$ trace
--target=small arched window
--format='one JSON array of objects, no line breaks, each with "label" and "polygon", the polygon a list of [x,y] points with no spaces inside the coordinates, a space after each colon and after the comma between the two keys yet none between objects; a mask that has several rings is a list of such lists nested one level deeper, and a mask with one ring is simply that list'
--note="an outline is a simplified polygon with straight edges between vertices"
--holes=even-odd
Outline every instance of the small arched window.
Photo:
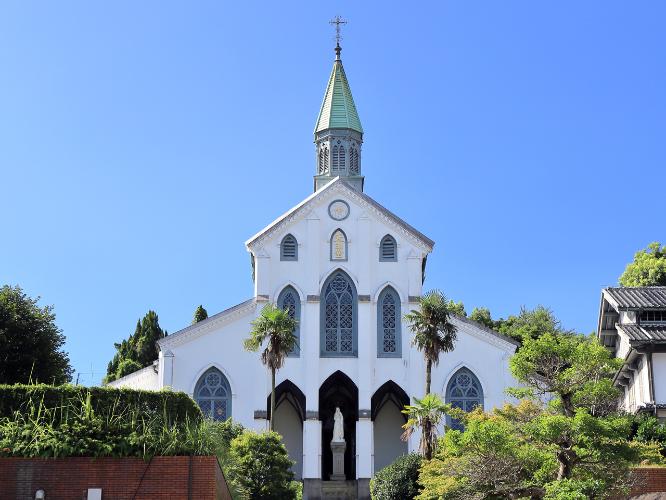
[{"label": "small arched window", "polygon": [[280,247],[280,260],[285,261],[296,261],[298,258],[298,244],[296,239],[293,235],[289,234],[283,238]]},{"label": "small arched window", "polygon": [[[460,368],[454,375],[449,382],[446,393],[446,402],[455,408],[461,409],[467,412],[471,411],[477,407],[483,408],[483,393],[481,385],[477,377],[468,368]],[[464,430],[464,426],[462,422],[447,416],[447,425],[453,429]]]},{"label": "small arched window", "polygon": [[335,145],[337,146],[333,146],[332,153],[332,168],[331,170],[333,174],[337,173],[339,169],[339,156],[338,154],[339,150],[339,146]]},{"label": "small arched window", "polygon": [[339,171],[344,174],[346,167],[346,152],[344,146],[339,146],[338,153]]},{"label": "small arched window", "polygon": [[331,236],[330,245],[330,260],[346,261],[347,259],[348,248],[347,247],[347,239],[345,233],[341,229],[337,229]]},{"label": "small arched window", "polygon": [[390,235],[385,235],[382,239],[380,243],[380,250],[379,261],[397,261],[397,247],[396,240]]},{"label": "small arched window", "polygon": [[300,308],[301,310],[300,298],[295,289],[291,286],[288,286],[282,290],[278,297],[277,304],[279,308],[286,310],[291,318],[297,320],[297,325],[294,332],[297,339],[297,344],[294,349],[289,354],[290,357],[298,357],[300,353]]},{"label": "small arched window", "polygon": [[204,416],[217,421],[224,421],[231,417],[232,413],[231,391],[228,381],[222,372],[215,367],[211,367],[200,378],[196,385],[194,393],[194,398],[201,409]]},{"label": "small arched window", "polygon": [[378,328],[377,343],[377,353],[378,357],[401,357],[401,314],[400,299],[398,293],[390,286],[384,289],[381,293],[377,305]]},{"label": "small arched window", "polygon": [[318,158],[318,173],[321,174],[324,172],[324,149],[320,147]]},{"label": "small arched window", "polygon": [[322,357],[340,356],[353,357],[357,356],[357,296],[354,284],[347,274],[339,269],[327,279],[322,289],[320,304],[321,329],[320,348]]},{"label": "small arched window", "polygon": [[329,168],[329,151],[327,147],[325,147],[324,150],[324,172],[327,172]]}]

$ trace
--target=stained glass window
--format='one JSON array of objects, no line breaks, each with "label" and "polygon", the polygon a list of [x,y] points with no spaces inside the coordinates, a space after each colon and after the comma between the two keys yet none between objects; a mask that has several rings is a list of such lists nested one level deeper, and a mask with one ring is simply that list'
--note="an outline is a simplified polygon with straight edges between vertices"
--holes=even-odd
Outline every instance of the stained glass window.
[{"label": "stained glass window", "polygon": [[[290,317],[300,323],[300,297],[294,288],[288,285],[280,294],[277,301],[278,307],[288,311]],[[294,349],[294,350],[289,353],[289,356],[298,357],[300,352],[300,329],[297,323],[297,326],[294,332],[297,338],[297,344]]]},{"label": "stained glass window", "polygon": [[343,272],[338,271],[327,281],[322,296],[323,316],[323,329],[322,350],[323,354],[356,356],[356,330],[356,293],[350,279]]},{"label": "stained glass window", "polygon": [[223,421],[231,417],[231,392],[229,384],[226,378],[218,368],[211,367],[200,378],[195,388],[194,394],[194,398],[200,407],[204,416],[217,421]]},{"label": "stained glass window", "polygon": [[[457,371],[448,384],[446,395],[446,402],[450,404],[454,407],[469,412],[478,406],[483,407],[483,393],[481,385],[476,376],[469,370],[464,367]],[[447,423],[452,429],[464,430],[463,422],[447,417]]]},{"label": "stained glass window", "polygon": [[392,287],[387,287],[380,295],[378,302],[378,356],[383,357],[401,357],[400,334],[400,300],[396,291]]}]

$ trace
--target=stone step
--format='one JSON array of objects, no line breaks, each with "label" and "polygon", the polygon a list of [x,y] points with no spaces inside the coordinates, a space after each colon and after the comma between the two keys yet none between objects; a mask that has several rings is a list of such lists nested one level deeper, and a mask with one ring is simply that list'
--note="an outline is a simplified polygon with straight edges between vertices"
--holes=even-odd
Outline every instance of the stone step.
[{"label": "stone step", "polygon": [[322,500],[358,500],[357,485],[357,481],[321,481],[321,496]]}]

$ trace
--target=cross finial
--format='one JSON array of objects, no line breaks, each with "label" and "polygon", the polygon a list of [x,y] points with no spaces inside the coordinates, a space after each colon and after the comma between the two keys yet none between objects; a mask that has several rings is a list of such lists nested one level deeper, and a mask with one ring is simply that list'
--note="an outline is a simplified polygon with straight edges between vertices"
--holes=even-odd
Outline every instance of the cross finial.
[{"label": "cross finial", "polygon": [[335,50],[336,54],[336,59],[340,60],[340,55],[341,49],[340,44],[340,40],[342,40],[341,31],[341,25],[347,24],[347,21],[341,18],[341,16],[337,16],[332,20],[328,24],[335,25],[336,35],[336,46]]}]

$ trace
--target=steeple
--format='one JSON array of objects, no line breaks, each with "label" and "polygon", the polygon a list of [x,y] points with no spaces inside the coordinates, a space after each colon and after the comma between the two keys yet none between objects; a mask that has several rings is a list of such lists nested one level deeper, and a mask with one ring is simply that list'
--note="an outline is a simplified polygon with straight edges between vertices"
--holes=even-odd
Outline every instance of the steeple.
[{"label": "steeple", "polygon": [[341,50],[340,44],[339,25],[346,23],[338,17],[330,24],[336,24],[337,42],[335,50],[336,56],[316,124],[314,132],[314,141],[316,145],[316,162],[317,166],[314,185],[315,191],[321,188],[336,177],[343,177],[350,185],[362,192],[364,179],[361,173],[361,148],[363,140],[363,131],[340,56]]}]

